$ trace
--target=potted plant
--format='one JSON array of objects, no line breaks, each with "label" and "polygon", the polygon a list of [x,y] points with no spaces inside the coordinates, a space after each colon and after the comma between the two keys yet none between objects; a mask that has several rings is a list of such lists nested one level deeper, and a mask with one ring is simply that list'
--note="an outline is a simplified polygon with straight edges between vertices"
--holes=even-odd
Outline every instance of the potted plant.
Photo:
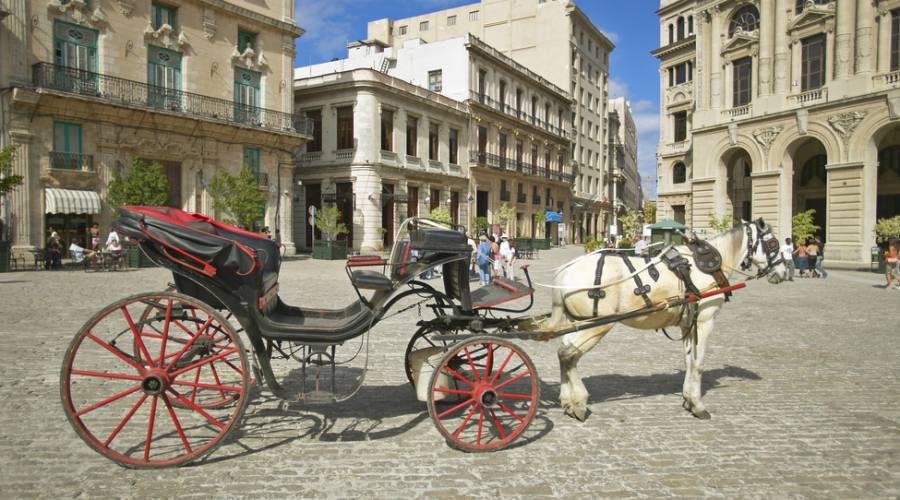
[{"label": "potted plant", "polygon": [[326,206],[316,211],[315,225],[322,233],[323,239],[314,241],[313,254],[313,259],[332,260],[346,259],[348,252],[346,240],[337,240],[337,236],[341,234],[345,234],[349,232],[345,224],[340,221],[341,215],[340,210],[333,206]]},{"label": "potted plant", "polygon": [[[23,177],[18,175],[11,174],[12,168],[11,164],[15,153],[16,145],[10,145],[0,149],[0,204],[3,204],[3,198],[23,182]],[[7,235],[7,225],[5,221],[0,221],[0,272],[7,272],[9,267],[11,243]]]},{"label": "potted plant", "polygon": [[603,241],[596,239],[592,236],[590,236],[584,244],[584,249],[585,253],[590,253],[595,251],[601,248]]},{"label": "potted plant", "polygon": [[[107,201],[114,210],[121,206],[127,205],[148,206],[164,206],[168,200],[169,188],[168,180],[161,165],[156,162],[149,164],[135,157],[130,166],[122,176],[116,175],[109,183],[107,194]],[[124,258],[127,266],[132,268],[143,267],[150,267],[156,265],[141,253],[138,246],[128,242],[124,242]]]},{"label": "potted plant", "polygon": [[635,255],[634,254],[633,245],[632,241],[626,238],[623,238],[618,241],[617,248],[620,249],[620,253],[631,256]]}]

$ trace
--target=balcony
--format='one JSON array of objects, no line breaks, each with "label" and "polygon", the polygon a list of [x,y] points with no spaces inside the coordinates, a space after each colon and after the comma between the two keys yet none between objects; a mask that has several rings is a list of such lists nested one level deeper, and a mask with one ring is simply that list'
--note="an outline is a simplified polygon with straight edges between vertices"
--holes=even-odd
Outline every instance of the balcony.
[{"label": "balcony", "polygon": [[94,172],[93,156],[84,154],[60,152],[50,152],[50,168],[61,170],[68,170],[90,172]]},{"label": "balcony", "polygon": [[509,191],[501,191],[500,194],[500,201],[502,201],[507,202],[511,200],[511,192]]},{"label": "balcony", "polygon": [[470,101],[475,102],[506,114],[520,121],[541,129],[565,139],[570,139],[570,132],[565,128],[554,125],[547,121],[540,120],[534,115],[529,115],[524,111],[496,100],[484,93],[470,91]]},{"label": "balcony", "polygon": [[539,195],[534,195],[532,198],[532,205],[538,206],[541,205],[541,196]]},{"label": "balcony", "polygon": [[351,160],[353,157],[355,152],[355,148],[348,148],[346,149],[338,149],[335,153],[335,158],[342,161]]},{"label": "balcony", "polygon": [[788,99],[791,104],[805,106],[827,101],[827,87],[820,87],[815,89],[810,90],[797,94],[789,95]]},{"label": "balcony", "polygon": [[556,181],[570,183],[574,182],[574,174],[553,170],[527,163],[521,163],[505,157],[489,153],[474,151],[470,151],[470,161],[479,165],[489,167],[505,170],[520,172],[526,175],[531,175],[545,178]]},{"label": "balcony", "polygon": [[722,111],[722,116],[726,118],[730,118],[732,119],[744,117],[748,117],[751,113],[752,109],[752,103],[744,105],[735,107],[728,109]]},{"label": "balcony", "polygon": [[398,157],[396,153],[391,151],[384,150],[380,150],[379,154],[381,162],[387,164],[392,165],[396,165]]},{"label": "balcony", "polygon": [[39,89],[46,89],[83,96],[113,104],[161,110],[193,118],[214,120],[271,131],[311,136],[313,131],[313,122],[304,116],[247,105],[230,100],[216,98],[148,84],[50,63],[38,63],[33,66],[33,84]]},{"label": "balcony", "polygon": [[520,193],[517,193],[517,197],[516,202],[522,204],[526,204],[527,202],[527,197],[526,193],[522,192],[518,192]]}]

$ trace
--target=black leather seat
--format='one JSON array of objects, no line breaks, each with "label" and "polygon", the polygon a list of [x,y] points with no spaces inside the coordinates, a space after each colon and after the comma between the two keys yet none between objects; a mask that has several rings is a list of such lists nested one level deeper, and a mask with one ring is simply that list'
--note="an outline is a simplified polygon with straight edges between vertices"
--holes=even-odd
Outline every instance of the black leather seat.
[{"label": "black leather seat", "polygon": [[351,281],[354,286],[359,289],[376,290],[389,290],[394,286],[391,280],[383,274],[376,271],[364,270],[358,270],[351,273]]}]

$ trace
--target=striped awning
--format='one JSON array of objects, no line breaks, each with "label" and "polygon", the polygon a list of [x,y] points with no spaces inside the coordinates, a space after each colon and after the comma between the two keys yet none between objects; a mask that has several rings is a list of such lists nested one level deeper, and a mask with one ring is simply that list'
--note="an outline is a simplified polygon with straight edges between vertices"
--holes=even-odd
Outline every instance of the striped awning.
[{"label": "striped awning", "polygon": [[99,214],[101,206],[99,195],[95,191],[62,189],[56,188],[45,188],[46,208],[45,213],[58,214]]}]

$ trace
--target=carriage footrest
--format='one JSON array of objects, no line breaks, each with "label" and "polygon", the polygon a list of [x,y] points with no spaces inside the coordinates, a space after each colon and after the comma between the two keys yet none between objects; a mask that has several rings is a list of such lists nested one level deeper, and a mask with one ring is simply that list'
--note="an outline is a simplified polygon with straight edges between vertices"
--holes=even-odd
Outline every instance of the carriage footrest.
[{"label": "carriage footrest", "polygon": [[508,302],[533,295],[534,290],[527,285],[521,282],[504,278],[496,278],[490,284],[480,288],[471,292],[471,298],[474,309],[487,309]]}]

